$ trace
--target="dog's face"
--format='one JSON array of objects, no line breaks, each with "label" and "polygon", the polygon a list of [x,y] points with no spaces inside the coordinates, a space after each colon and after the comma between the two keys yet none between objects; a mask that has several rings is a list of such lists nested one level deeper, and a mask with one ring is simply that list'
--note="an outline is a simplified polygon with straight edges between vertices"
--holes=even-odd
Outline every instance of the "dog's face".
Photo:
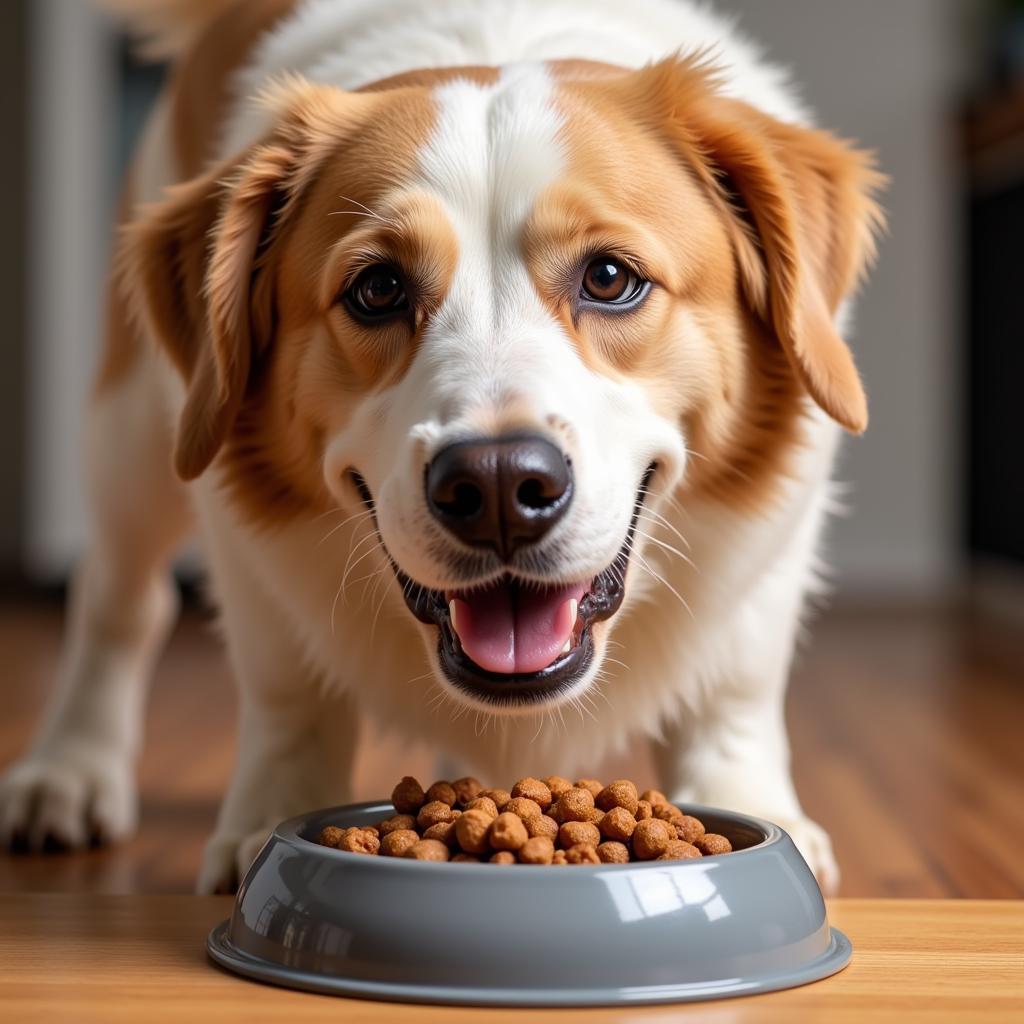
[{"label": "dog's face", "polygon": [[263,523],[306,518],[340,507],[381,543],[358,554],[387,561],[442,685],[463,702],[512,711],[570,699],[593,681],[619,609],[646,563],[641,550],[668,491],[752,506],[767,499],[797,435],[807,395],[853,431],[866,425],[864,397],[848,351],[830,321],[870,252],[873,175],[864,158],[823,135],[776,122],[718,94],[710,74],[686,62],[669,62],[636,73],[581,65],[418,73],[354,95],[311,85],[291,88],[264,143],[176,193],[131,229],[124,262],[148,321],[189,384],[177,445],[178,471],[191,479],[217,456],[232,494],[247,515]]}]

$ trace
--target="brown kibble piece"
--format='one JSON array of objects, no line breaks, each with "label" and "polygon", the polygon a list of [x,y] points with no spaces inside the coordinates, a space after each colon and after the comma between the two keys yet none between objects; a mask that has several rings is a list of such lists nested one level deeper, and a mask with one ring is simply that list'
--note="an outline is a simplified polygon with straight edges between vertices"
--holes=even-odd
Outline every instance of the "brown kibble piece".
[{"label": "brown kibble piece", "polygon": [[547,786],[552,795],[553,802],[566,791],[573,788],[573,784],[569,779],[559,776],[549,776],[542,779],[543,783]]},{"label": "brown kibble piece", "polygon": [[385,835],[393,831],[413,829],[416,827],[416,818],[412,815],[403,814],[396,815],[379,823],[378,829],[381,836]]},{"label": "brown kibble piece", "polygon": [[344,835],[345,830],[335,826],[327,826],[322,830],[317,839],[317,843],[324,846],[334,848],[338,848],[340,842]]},{"label": "brown kibble piece", "polygon": [[492,848],[498,851],[517,851],[528,841],[529,837],[523,821],[516,814],[509,812],[503,812],[491,822],[488,834],[489,841]]},{"label": "brown kibble piece", "polygon": [[640,799],[645,800],[653,807],[669,803],[667,797],[660,791],[653,789],[649,789],[640,794]]},{"label": "brown kibble piece", "polygon": [[499,813],[503,811],[505,806],[511,798],[511,794],[508,790],[494,789],[481,790],[480,796],[488,797],[494,802]]},{"label": "brown kibble piece", "polygon": [[338,849],[355,853],[376,855],[380,848],[380,840],[375,832],[362,828],[353,827],[346,830],[338,845]]},{"label": "brown kibble piece", "polygon": [[631,815],[635,814],[638,804],[638,796],[635,784],[628,780],[614,780],[601,790],[595,799],[595,803],[598,808],[606,812],[615,807],[625,808]]},{"label": "brown kibble piece", "polygon": [[597,853],[599,858],[602,863],[628,863],[630,860],[630,852],[628,847],[623,843],[616,841],[607,841],[600,844],[597,848]]},{"label": "brown kibble piece", "polygon": [[597,827],[590,822],[580,821],[568,821],[560,826],[558,836],[558,845],[566,850],[578,844],[586,844],[595,846],[601,841],[601,836]]},{"label": "brown kibble piece", "polygon": [[637,821],[648,819],[653,817],[653,808],[649,801],[642,799],[638,800],[638,806],[634,816]]},{"label": "brown kibble piece", "polygon": [[490,863],[502,865],[511,865],[516,863],[516,856],[511,851],[505,850],[500,850],[492,855],[489,859]]},{"label": "brown kibble piece", "polygon": [[517,781],[510,792],[513,798],[522,797],[534,801],[542,810],[546,810],[551,804],[554,798],[550,788],[541,780],[530,776]]},{"label": "brown kibble piece", "polygon": [[538,836],[528,839],[518,852],[519,863],[530,864],[550,864],[555,853],[554,844],[550,838],[543,836]]},{"label": "brown kibble piece", "polygon": [[596,864],[601,863],[595,847],[590,844],[582,843],[574,846],[565,851],[566,861],[569,864]]},{"label": "brown kibble piece", "polygon": [[592,793],[584,788],[575,787],[564,792],[559,798],[556,805],[559,820],[564,823],[570,821],[587,821],[591,812],[594,808],[594,799]]},{"label": "brown kibble piece", "polygon": [[465,811],[474,810],[480,810],[488,814],[491,819],[495,818],[499,814],[498,809],[494,801],[488,797],[484,797],[480,796],[473,799],[464,808]]},{"label": "brown kibble piece", "polygon": [[653,814],[654,817],[667,822],[674,822],[684,817],[684,813],[678,808],[670,804],[663,804],[653,807]]},{"label": "brown kibble piece", "polygon": [[407,850],[405,857],[411,859],[444,862],[450,860],[450,853],[448,847],[443,843],[434,839],[421,839]]},{"label": "brown kibble piece", "polygon": [[457,837],[455,831],[455,820],[447,822],[443,822],[432,825],[423,832],[423,839],[435,839],[445,843],[450,848],[457,846]]},{"label": "brown kibble piece", "polygon": [[391,800],[398,814],[416,814],[426,801],[426,795],[416,778],[405,776],[392,791]]},{"label": "brown kibble piece", "polygon": [[416,831],[409,829],[396,829],[385,834],[380,843],[380,854],[384,856],[401,857],[415,844],[420,841],[420,836]]},{"label": "brown kibble piece", "polygon": [[547,837],[553,841],[557,838],[559,830],[559,825],[554,819],[546,815],[541,815],[534,818],[526,819],[525,822],[528,834],[532,838],[540,836]]},{"label": "brown kibble piece", "polygon": [[542,813],[540,806],[532,799],[524,797],[512,797],[504,807],[503,813],[514,813],[525,821],[530,818],[539,817]]},{"label": "brown kibble piece", "polygon": [[425,830],[435,824],[452,821],[452,807],[440,801],[432,801],[421,808],[417,816],[417,823],[420,829]]},{"label": "brown kibble piece", "polygon": [[458,801],[454,787],[448,781],[439,781],[432,784],[425,794],[427,803],[436,801],[444,803],[451,807]]},{"label": "brown kibble piece", "polygon": [[576,781],[575,787],[588,790],[594,798],[603,790],[604,786],[599,780],[587,778],[581,778]]},{"label": "brown kibble piece", "polygon": [[632,844],[633,852],[638,860],[652,860],[666,851],[670,838],[670,828],[666,823],[656,818],[651,818],[638,822],[632,836]]},{"label": "brown kibble piece", "polygon": [[683,814],[671,821],[677,838],[690,844],[694,844],[696,839],[705,834],[704,825],[700,820],[692,816]]},{"label": "brown kibble piece", "polygon": [[604,816],[605,812],[595,807],[589,814],[587,820],[599,827]]},{"label": "brown kibble piece", "polygon": [[704,855],[708,856],[731,852],[733,848],[729,839],[722,835],[713,833],[706,833],[693,840],[693,845]]},{"label": "brown kibble piece", "polygon": [[551,862],[553,866],[559,866],[567,864],[566,854],[565,850],[557,849],[554,854]]},{"label": "brown kibble piece", "polygon": [[471,809],[464,812],[455,822],[456,841],[463,851],[474,854],[481,854],[486,852],[488,848],[488,831],[493,819],[485,810],[477,809]]},{"label": "brown kibble piece", "polygon": [[637,824],[636,820],[625,806],[615,806],[605,813],[599,826],[600,833],[608,839],[623,842],[629,841]]},{"label": "brown kibble piece", "polygon": [[665,850],[657,859],[662,860],[692,859],[701,857],[701,852],[696,846],[678,839],[670,840]]},{"label": "brown kibble piece", "polygon": [[450,858],[452,863],[480,863],[481,858],[475,855],[463,852],[458,852]]},{"label": "brown kibble piece", "polygon": [[479,795],[483,788],[480,782],[474,777],[463,777],[451,783],[456,795],[456,802],[464,806]]}]

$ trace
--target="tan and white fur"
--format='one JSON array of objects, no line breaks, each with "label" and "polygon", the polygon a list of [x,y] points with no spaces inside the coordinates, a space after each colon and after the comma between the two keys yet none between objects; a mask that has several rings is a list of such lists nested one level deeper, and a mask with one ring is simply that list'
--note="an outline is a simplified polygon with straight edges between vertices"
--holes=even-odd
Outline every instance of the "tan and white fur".
[{"label": "tan and white fur", "polygon": [[[176,612],[168,566],[182,542],[198,531],[240,696],[239,759],[199,876],[202,891],[231,888],[272,826],[290,814],[346,800],[359,715],[370,716],[490,780],[543,772],[584,773],[601,757],[647,736],[654,745],[660,786],[674,798],[755,812],[786,827],[828,890],[838,875],[826,833],[803,813],[792,783],[782,703],[805,595],[813,589],[839,423],[858,432],[867,421],[861,385],[835,327],[871,249],[876,178],[865,158],[812,128],[788,81],[723,19],[690,0],[517,0],[315,0],[261,3],[124,0],[120,4],[179,67],[151,119],[127,185],[119,281],[112,290],[108,348],[89,414],[85,453],[95,527],[92,546],[75,576],[58,693],[32,746],[0,782],[0,841],[122,839],[136,827],[135,770],[146,681]],[[658,465],[638,526],[624,607],[595,633],[596,661],[583,680],[541,707],[496,709],[453,688],[436,665],[436,634],[409,615],[380,544],[410,578],[433,588],[454,587],[422,501],[422,463],[453,438],[527,428],[544,432],[572,455],[577,492],[556,537],[558,579],[586,579],[604,570],[622,545],[645,466]],[[609,235],[628,234],[655,265],[660,291],[637,330],[562,318],[543,281],[581,206],[593,202]],[[413,345],[355,336],[329,302],[359,231],[371,249],[379,221],[398,234],[438,280]],[[355,467],[375,497],[379,537],[346,473]],[[378,182],[359,200],[363,163],[389,161],[389,187]],[[471,69],[411,76],[384,90],[363,88],[419,69]],[[276,236],[263,242],[272,203]]]}]

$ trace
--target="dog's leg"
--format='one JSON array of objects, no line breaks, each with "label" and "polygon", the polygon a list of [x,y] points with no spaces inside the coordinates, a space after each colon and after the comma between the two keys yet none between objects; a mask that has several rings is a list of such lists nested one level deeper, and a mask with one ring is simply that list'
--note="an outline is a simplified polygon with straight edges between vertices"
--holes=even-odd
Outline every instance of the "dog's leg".
[{"label": "dog's leg", "polygon": [[349,799],[352,767],[358,735],[358,720],[349,697],[324,692],[323,679],[313,670],[290,629],[282,628],[281,612],[250,574],[229,540],[211,545],[210,558],[222,610],[222,622],[232,666],[239,688],[240,707],[237,756],[231,782],[221,807],[215,831],[207,843],[197,887],[201,893],[232,892],[274,826],[287,817]]},{"label": "dog's leg", "polygon": [[828,895],[838,888],[839,874],[828,836],[822,828],[803,813],[790,775],[789,748],[784,717],[784,697],[799,618],[800,596],[792,592],[790,581],[769,581],[753,599],[739,610],[731,636],[723,637],[722,651],[729,651],[729,669],[711,680],[696,708],[682,716],[653,748],[662,787],[672,801],[700,803],[750,813],[776,822],[788,831]]},{"label": "dog's leg", "polygon": [[140,742],[144,696],[150,670],[176,615],[177,593],[167,567],[191,522],[188,498],[172,471],[168,428],[163,420],[153,365],[140,354],[130,374],[96,394],[88,414],[85,442],[86,474],[93,520],[93,536],[88,553],[73,576],[67,626],[56,691],[28,752],[0,779],[0,844],[39,849],[52,844],[76,847],[97,839],[116,840],[132,833],[138,815],[134,765]]}]

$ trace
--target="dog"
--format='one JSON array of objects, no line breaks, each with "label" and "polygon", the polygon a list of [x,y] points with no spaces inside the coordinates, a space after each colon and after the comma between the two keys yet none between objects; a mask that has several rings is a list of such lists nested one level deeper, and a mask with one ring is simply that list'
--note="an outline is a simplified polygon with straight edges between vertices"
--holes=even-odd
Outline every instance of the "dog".
[{"label": "dog", "polygon": [[185,539],[199,533],[240,699],[239,758],[198,878],[201,892],[231,890],[277,821],[346,798],[359,716],[372,717],[489,780],[540,771],[577,772],[628,743],[650,740],[661,787],[672,797],[755,813],[785,826],[828,892],[839,880],[827,833],[803,813],[791,780],[782,702],[802,610],[817,581],[817,551],[840,431],[866,428],[866,396],[842,332],[881,223],[874,158],[816,128],[788,82],[729,22],[692,0],[433,0],[120,0],[114,6],[172,68],[125,185],[102,357],[84,442],[95,538],[71,585],[68,634],[58,691],[35,741],[0,786],[0,838],[39,847],[50,837],[71,846],[126,837],[137,824],[134,773],[146,680],[174,618],[176,599],[168,568]]}]

